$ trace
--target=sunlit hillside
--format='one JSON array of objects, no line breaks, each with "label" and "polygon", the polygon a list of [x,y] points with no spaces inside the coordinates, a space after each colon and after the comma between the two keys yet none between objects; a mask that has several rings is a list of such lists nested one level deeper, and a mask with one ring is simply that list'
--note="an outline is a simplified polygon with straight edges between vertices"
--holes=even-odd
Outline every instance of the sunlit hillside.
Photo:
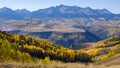
[{"label": "sunlit hillside", "polygon": [[0,49],[0,60],[1,62],[4,61],[2,62],[7,61],[16,61],[25,62],[36,61],[40,59],[45,59],[47,57],[51,60],[57,60],[65,62],[77,62],[75,61],[81,62],[79,61],[84,62],[91,62],[91,58],[93,58],[87,54],[88,53],[83,52],[80,50],[73,50],[63,47],[62,46],[58,47],[54,44],[45,40],[45,39],[36,38],[32,37],[26,37],[22,35],[13,34],[5,32],[0,32],[0,44],[1,42]]},{"label": "sunlit hillside", "polygon": [[[1,63],[3,61],[13,61],[28,62],[41,59],[45,59],[45,57],[49,57],[50,60],[57,60],[65,62],[94,62],[104,60],[119,53],[120,53],[120,37],[118,36],[116,36],[112,38],[110,38],[106,40],[101,41],[95,44],[94,43],[94,47],[90,49],[86,49],[76,50],[69,49],[62,46],[57,46],[53,43],[49,42],[44,39],[37,38],[28,36],[13,34],[6,32],[0,32],[0,41],[1,45],[0,47],[1,47],[0,51],[1,57],[0,55],[1,61],[0,59]],[[24,60],[25,59],[27,60]]]}]

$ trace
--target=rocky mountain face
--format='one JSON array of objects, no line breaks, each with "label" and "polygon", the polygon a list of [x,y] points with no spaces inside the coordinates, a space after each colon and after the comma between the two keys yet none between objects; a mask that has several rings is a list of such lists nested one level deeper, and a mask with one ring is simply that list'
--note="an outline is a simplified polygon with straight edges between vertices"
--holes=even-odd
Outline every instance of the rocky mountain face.
[{"label": "rocky mountain face", "polygon": [[60,19],[61,17],[66,18],[72,18],[76,17],[83,18],[98,18],[103,17],[107,19],[112,18],[114,17],[114,19],[116,15],[112,13],[105,9],[100,10],[98,9],[94,9],[87,7],[88,8],[83,8],[75,6],[71,6],[59,5],[61,6],[51,7],[46,9],[42,9],[37,11],[34,11],[32,14],[32,18],[47,18],[45,17],[54,18],[58,17],[57,18],[59,17]]},{"label": "rocky mountain face", "polygon": [[14,19],[18,20],[19,19],[23,19],[23,17],[18,13],[9,8],[5,7],[3,8],[1,8],[0,11],[0,20],[5,20]]}]

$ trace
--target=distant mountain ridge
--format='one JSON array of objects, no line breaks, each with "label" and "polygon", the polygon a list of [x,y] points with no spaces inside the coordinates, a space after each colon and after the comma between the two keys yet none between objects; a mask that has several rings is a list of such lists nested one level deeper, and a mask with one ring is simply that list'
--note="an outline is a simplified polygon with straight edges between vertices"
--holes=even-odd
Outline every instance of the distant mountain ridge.
[{"label": "distant mountain ridge", "polygon": [[3,8],[1,8],[0,11],[0,19],[3,20],[16,19],[23,19],[23,17],[18,13],[9,8],[5,7]]},{"label": "distant mountain ridge", "polygon": [[[33,18],[35,17],[39,18],[40,17],[60,17],[69,18],[78,17],[87,18],[91,17],[94,18],[105,17],[114,16],[114,14],[105,9],[100,10],[98,9],[95,10],[88,7],[87,8],[83,8],[75,6],[71,6],[59,5],[59,6],[47,8],[48,9],[43,9],[36,11],[35,10],[32,14]],[[41,16],[36,16],[39,15]],[[41,14],[43,15],[40,15]]]},{"label": "distant mountain ridge", "polygon": [[89,7],[83,8],[77,6],[73,6],[59,5],[60,6],[51,7],[43,9],[40,9],[36,11],[32,11],[32,12],[28,10],[24,9],[18,10],[20,9],[16,10],[13,10],[9,8],[5,7],[1,8],[0,11],[0,18],[1,20],[4,19],[2,20],[6,19],[4,20],[8,19],[6,20],[13,19],[17,20],[26,19],[32,19],[36,18],[34,19],[39,18],[37,19],[42,18],[48,18],[46,17],[51,18],[77,18],[75,17],[80,18],[99,18],[104,17],[106,19],[111,19],[111,18],[113,19],[120,18],[120,15],[118,14],[111,13],[111,12],[106,9],[100,9],[102,10],[98,9],[93,9]]}]

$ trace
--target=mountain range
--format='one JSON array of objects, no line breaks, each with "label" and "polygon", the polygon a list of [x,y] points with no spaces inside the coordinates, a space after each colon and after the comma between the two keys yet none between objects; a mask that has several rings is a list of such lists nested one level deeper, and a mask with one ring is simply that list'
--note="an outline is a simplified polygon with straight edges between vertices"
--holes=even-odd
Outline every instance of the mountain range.
[{"label": "mountain range", "polygon": [[111,12],[106,9],[93,9],[89,7],[83,8],[76,6],[58,5],[60,6],[48,7],[50,8],[41,9],[34,11],[30,11],[26,9],[21,9],[13,10],[9,8],[5,7],[0,9],[0,30],[4,31],[8,31],[13,33],[27,35],[43,38],[53,42],[58,45],[62,45],[66,47],[75,47],[80,48],[81,46],[79,45],[83,44],[96,42],[100,40],[109,38],[117,35],[120,36],[120,14],[115,14]]},{"label": "mountain range", "polygon": [[102,10],[98,9],[93,9],[89,7],[83,8],[77,6],[73,6],[59,5],[60,6],[51,7],[43,9],[35,10],[37,11],[30,11],[26,9],[24,9],[18,10],[20,9],[15,10],[9,9],[11,8],[4,7],[0,9],[0,18],[1,20],[5,20],[16,19],[14,20],[28,19],[39,18],[37,19],[42,18],[76,18],[74,17],[81,18],[99,18],[104,17],[106,19],[116,19],[120,18],[120,15],[118,14],[111,13],[111,12],[106,9],[100,9]]}]

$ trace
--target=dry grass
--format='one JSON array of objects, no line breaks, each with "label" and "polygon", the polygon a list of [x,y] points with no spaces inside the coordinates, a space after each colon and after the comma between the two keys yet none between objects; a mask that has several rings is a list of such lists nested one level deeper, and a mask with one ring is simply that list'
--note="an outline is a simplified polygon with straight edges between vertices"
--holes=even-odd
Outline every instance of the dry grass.
[{"label": "dry grass", "polygon": [[110,66],[99,65],[89,64],[75,63],[64,63],[66,64],[61,63],[55,64],[57,63],[53,64],[42,64],[28,63],[17,63],[13,62],[15,63],[0,63],[0,68],[120,68],[120,65]]},{"label": "dry grass", "polygon": [[101,61],[94,63],[98,65],[103,65],[103,64],[107,66],[111,66],[120,65],[120,54],[118,54],[114,56],[109,58],[106,60]]}]

